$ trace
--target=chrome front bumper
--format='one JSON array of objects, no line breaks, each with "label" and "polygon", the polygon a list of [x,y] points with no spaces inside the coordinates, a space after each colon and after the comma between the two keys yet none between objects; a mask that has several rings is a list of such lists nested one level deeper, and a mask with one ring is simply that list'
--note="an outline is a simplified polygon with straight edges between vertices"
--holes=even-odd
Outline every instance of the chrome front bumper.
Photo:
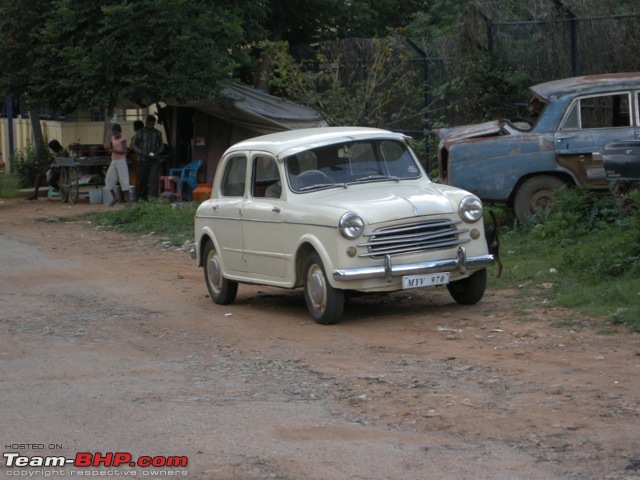
[{"label": "chrome front bumper", "polygon": [[493,255],[485,255],[467,258],[465,247],[458,247],[456,258],[409,264],[393,265],[391,257],[388,254],[385,258],[385,265],[341,270],[333,270],[333,280],[342,281],[359,280],[377,278],[386,278],[388,282],[394,277],[399,277],[409,275],[417,275],[429,273],[448,272],[456,271],[464,274],[468,270],[474,270],[489,267],[495,264],[495,260]]}]

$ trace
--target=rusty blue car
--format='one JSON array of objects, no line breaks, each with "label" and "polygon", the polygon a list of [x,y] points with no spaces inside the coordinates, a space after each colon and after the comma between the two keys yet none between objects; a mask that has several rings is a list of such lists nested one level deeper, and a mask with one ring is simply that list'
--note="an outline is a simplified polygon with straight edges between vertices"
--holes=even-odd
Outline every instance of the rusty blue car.
[{"label": "rusty blue car", "polygon": [[615,142],[626,142],[640,139],[640,73],[619,73],[575,77],[546,82],[530,87],[531,96],[525,116],[439,130],[438,167],[441,182],[470,191],[487,203],[503,203],[510,207],[521,222],[529,223],[554,199],[554,192],[567,186],[589,184],[599,189],[608,189],[609,183],[603,164],[601,153],[606,145]]}]

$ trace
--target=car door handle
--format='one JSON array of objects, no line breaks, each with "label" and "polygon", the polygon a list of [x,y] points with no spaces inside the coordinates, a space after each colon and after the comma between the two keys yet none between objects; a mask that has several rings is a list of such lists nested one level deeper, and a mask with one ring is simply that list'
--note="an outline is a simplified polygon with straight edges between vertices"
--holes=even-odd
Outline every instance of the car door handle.
[{"label": "car door handle", "polygon": [[277,213],[281,213],[281,211],[280,207],[275,206],[272,208],[272,212]]},{"label": "car door handle", "polygon": [[572,138],[575,136],[558,136],[557,138],[556,136],[556,141],[559,143],[565,140],[567,140]]}]

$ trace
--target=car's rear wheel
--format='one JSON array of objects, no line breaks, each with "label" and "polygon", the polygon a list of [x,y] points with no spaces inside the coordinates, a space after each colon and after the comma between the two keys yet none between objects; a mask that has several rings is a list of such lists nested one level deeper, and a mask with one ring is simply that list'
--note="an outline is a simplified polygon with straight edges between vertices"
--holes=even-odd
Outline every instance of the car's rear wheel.
[{"label": "car's rear wheel", "polygon": [[555,201],[555,191],[567,186],[562,180],[556,177],[548,175],[539,175],[526,180],[520,187],[517,192],[514,199],[514,208],[515,214],[519,221],[524,224],[532,223],[539,218],[542,213],[549,209],[551,204]]},{"label": "car's rear wheel", "polygon": [[339,321],[343,314],[345,302],[345,295],[343,290],[335,289],[329,284],[323,264],[319,256],[316,252],[312,252],[305,260],[303,269],[304,275],[304,294],[308,310],[315,322],[325,325],[335,324]]},{"label": "car's rear wheel", "polygon": [[203,252],[204,264],[204,275],[206,284],[211,298],[216,304],[223,305],[232,303],[236,297],[238,286],[237,282],[229,280],[223,276],[220,263],[219,254],[215,248],[211,241],[207,241]]},{"label": "car's rear wheel", "polygon": [[481,300],[484,294],[486,287],[487,274],[486,269],[482,269],[463,279],[451,282],[447,286],[449,293],[456,302],[465,305],[471,305],[476,303]]}]

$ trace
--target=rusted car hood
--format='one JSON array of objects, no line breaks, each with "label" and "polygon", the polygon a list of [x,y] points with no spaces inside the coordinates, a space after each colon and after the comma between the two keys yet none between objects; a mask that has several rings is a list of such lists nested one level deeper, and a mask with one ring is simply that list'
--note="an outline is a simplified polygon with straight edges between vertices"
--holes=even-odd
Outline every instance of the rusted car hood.
[{"label": "rusted car hood", "polygon": [[485,122],[485,123],[438,129],[436,132],[440,139],[449,142],[455,141],[463,139],[490,136],[494,136],[501,133],[500,120]]}]

